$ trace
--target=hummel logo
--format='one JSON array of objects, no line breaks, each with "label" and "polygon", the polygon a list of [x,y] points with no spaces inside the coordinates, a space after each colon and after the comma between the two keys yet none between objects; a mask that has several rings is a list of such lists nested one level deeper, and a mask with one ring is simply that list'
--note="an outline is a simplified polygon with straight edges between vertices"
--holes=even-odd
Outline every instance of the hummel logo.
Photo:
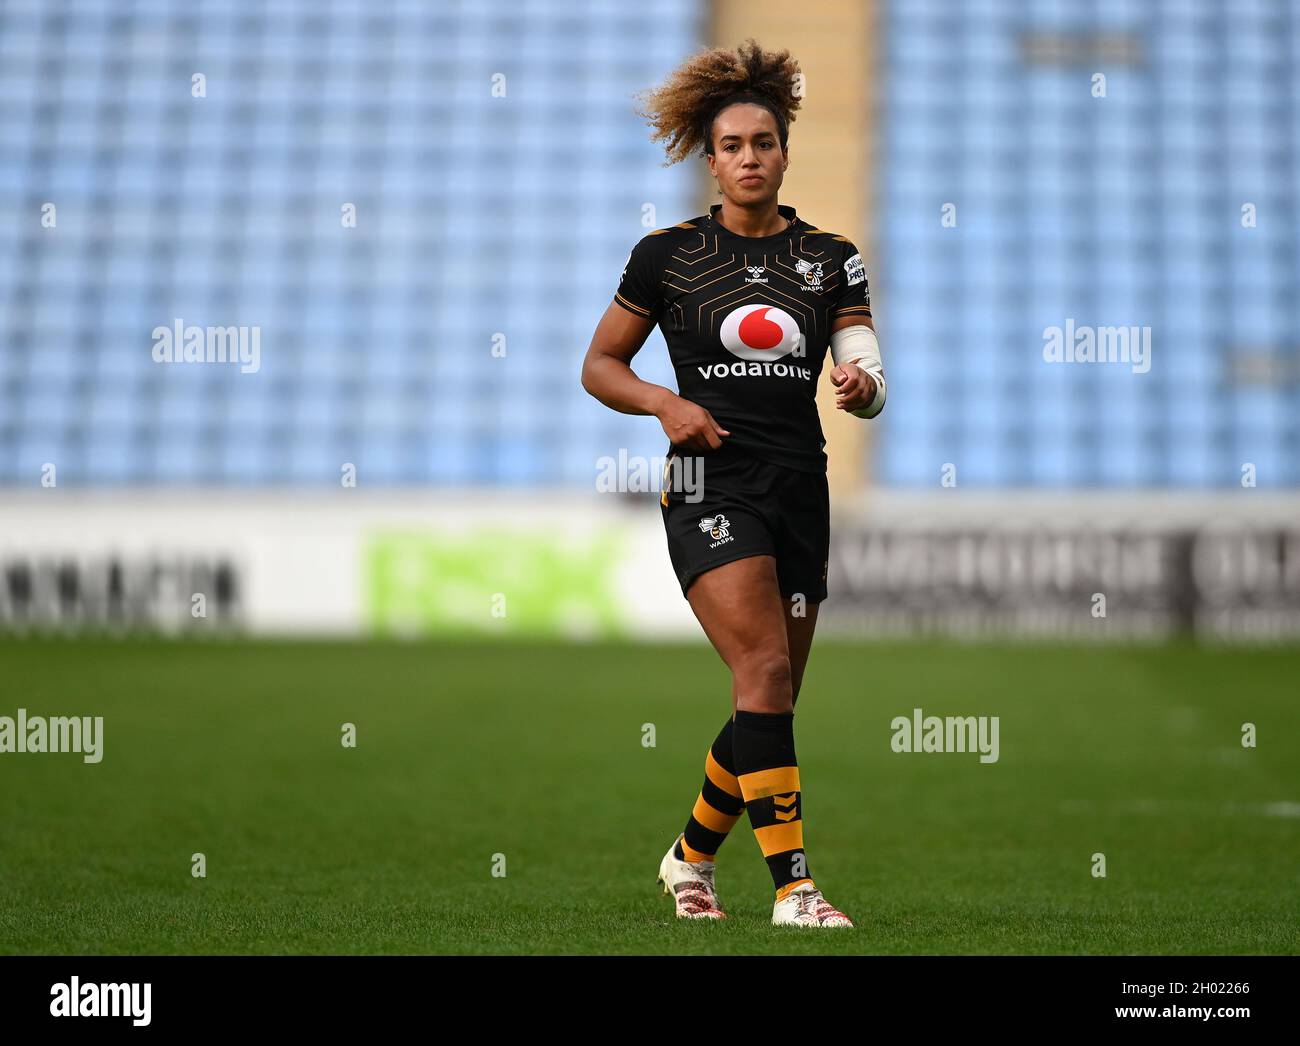
[{"label": "hummel logo", "polygon": [[765,284],[769,282],[764,276],[765,266],[745,266],[750,276],[744,281],[747,283],[761,283]]},{"label": "hummel logo", "polygon": [[778,821],[787,822],[793,820],[797,815],[798,811],[797,806],[798,792],[792,792],[785,796],[777,795],[773,797],[775,810],[774,815]]}]

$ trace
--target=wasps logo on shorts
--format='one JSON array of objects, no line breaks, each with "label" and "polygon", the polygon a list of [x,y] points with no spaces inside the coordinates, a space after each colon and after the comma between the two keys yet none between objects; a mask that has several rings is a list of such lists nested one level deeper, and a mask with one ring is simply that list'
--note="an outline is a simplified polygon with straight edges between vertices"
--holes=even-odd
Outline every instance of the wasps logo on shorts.
[{"label": "wasps logo on shorts", "polygon": [[728,537],[730,524],[725,515],[719,514],[713,517],[706,517],[701,519],[699,525],[702,532],[707,534],[716,541]]}]

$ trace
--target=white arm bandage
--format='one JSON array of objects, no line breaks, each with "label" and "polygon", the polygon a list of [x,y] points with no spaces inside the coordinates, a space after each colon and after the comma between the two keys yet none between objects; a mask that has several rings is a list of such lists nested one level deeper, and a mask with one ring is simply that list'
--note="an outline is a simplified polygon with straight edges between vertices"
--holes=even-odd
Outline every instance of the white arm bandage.
[{"label": "white arm bandage", "polygon": [[870,419],[879,414],[884,407],[886,396],[886,386],[878,340],[874,331],[865,325],[855,324],[832,333],[830,345],[832,357],[836,365],[853,362],[872,377],[876,385],[876,393],[869,406],[850,412],[859,418]]}]

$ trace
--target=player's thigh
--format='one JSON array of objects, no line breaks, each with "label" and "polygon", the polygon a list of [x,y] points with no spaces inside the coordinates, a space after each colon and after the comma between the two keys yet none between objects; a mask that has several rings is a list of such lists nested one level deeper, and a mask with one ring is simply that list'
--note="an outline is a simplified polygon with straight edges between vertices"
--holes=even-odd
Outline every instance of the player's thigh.
[{"label": "player's thigh", "polygon": [[777,584],[774,558],[766,555],[757,555],[734,560],[701,573],[689,586],[687,598],[707,637],[733,674],[733,705],[740,707],[752,694],[766,705],[772,700],[783,702],[780,692],[783,686],[788,687],[790,664],[784,609]]}]

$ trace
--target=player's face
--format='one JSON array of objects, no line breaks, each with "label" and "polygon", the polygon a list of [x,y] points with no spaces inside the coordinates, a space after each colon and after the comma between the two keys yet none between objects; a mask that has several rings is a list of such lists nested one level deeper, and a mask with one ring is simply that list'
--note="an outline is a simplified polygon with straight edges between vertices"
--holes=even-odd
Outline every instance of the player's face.
[{"label": "player's face", "polygon": [[739,104],[726,108],[713,123],[714,153],[709,156],[710,173],[715,176],[724,195],[735,202],[750,206],[775,197],[782,182],[788,153],[781,148],[775,118],[767,109],[755,104]]}]

